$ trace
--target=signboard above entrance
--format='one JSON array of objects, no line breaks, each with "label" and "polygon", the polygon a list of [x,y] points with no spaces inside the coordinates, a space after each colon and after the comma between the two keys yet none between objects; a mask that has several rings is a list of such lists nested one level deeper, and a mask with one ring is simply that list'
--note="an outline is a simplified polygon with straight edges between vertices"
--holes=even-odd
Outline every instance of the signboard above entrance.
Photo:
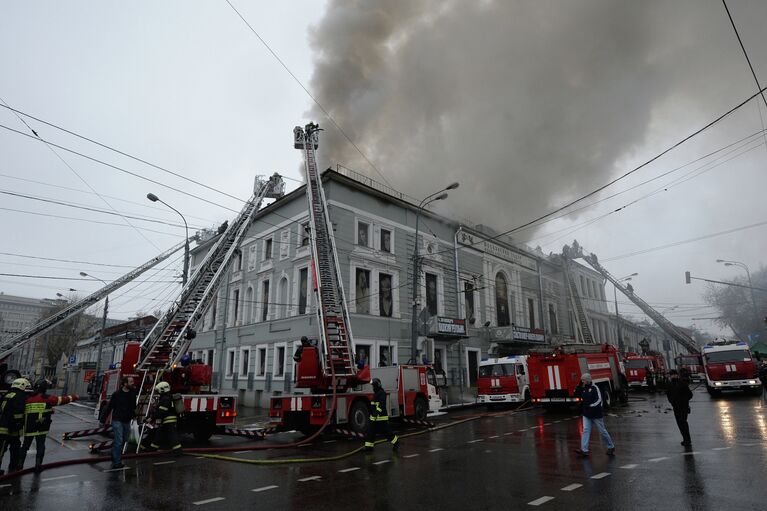
[{"label": "signboard above entrance", "polygon": [[436,316],[431,318],[429,337],[439,337],[443,336],[448,337],[466,337],[466,325],[464,319],[452,318]]},{"label": "signboard above entrance", "polygon": [[538,270],[537,264],[536,260],[521,253],[497,244],[489,242],[471,234],[462,231],[459,236],[459,243],[468,246],[499,258],[503,260],[511,262],[534,271]]},{"label": "signboard above entrance", "polygon": [[496,342],[517,342],[541,344],[545,342],[544,330],[540,329],[532,329],[524,327],[514,326],[498,327],[490,328],[490,340]]}]

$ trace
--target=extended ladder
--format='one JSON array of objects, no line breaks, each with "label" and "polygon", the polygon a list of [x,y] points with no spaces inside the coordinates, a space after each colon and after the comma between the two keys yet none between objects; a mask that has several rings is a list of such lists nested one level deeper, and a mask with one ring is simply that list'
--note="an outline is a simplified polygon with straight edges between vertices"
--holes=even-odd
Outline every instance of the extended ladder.
[{"label": "extended ladder", "polygon": [[320,359],[324,375],[329,378],[335,376],[339,386],[347,386],[355,380],[356,368],[353,357],[354,349],[349,316],[338,262],[332,223],[329,217],[324,191],[316,163],[315,151],[318,146],[319,125],[311,123],[304,128],[298,127],[294,128],[294,148],[303,150],[305,155],[306,189],[310,214],[312,263],[315,291],[318,298],[318,309],[321,343],[321,354]]},{"label": "extended ladder", "polygon": [[576,334],[576,340],[582,343],[594,344],[594,338],[591,329],[588,316],[585,310],[575,281],[569,267],[570,261],[573,257],[570,249],[566,246],[563,251],[562,262],[566,285],[573,311],[576,316],[575,320]]},{"label": "extended ladder", "polygon": [[28,329],[0,344],[0,361],[22,347],[28,342],[70,318],[84,311],[91,306],[166,259],[184,247],[185,242],[181,242],[170,249],[156,256],[145,263],[88,296],[74,303],[57,313],[40,321]]},{"label": "extended ladder", "polygon": [[610,282],[635,304],[649,317],[668,335],[686,349],[690,353],[697,353],[699,348],[692,338],[682,331],[675,325],[647,303],[623,285],[616,279],[600,264],[596,255],[592,254],[584,255],[581,247],[575,242],[570,250],[572,258],[581,257]]},{"label": "extended ladder", "polygon": [[254,196],[246,203],[236,219],[227,228],[207,254],[182,291],[180,297],[157,322],[141,344],[142,357],[135,370],[144,372],[138,398],[142,411],[146,411],[146,405],[151,402],[154,392],[155,382],[160,381],[163,372],[172,368],[187,351],[195,335],[193,328],[215,296],[219,285],[261,205],[264,198],[278,198],[284,195],[284,184],[280,175],[275,173],[271,178],[257,181]]}]

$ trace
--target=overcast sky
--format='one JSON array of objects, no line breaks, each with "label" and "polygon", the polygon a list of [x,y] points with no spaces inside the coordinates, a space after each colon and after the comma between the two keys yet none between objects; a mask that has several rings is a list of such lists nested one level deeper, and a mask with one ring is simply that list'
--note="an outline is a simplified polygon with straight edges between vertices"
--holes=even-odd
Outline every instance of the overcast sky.
[{"label": "overcast sky", "polygon": [[[300,153],[290,144],[292,127],[314,119],[327,128],[318,157],[324,165],[344,164],[414,195],[425,195],[455,179],[462,183],[440,210],[451,216],[508,230],[568,202],[646,161],[753,94],[757,88],[720,1],[621,2],[590,0],[523,2],[351,1],[233,2],[245,18],[376,165],[376,171],[331,126],[313,101],[223,0],[212,2],[3,2],[0,11],[0,97],[12,106],[239,197],[251,195],[253,175],[277,172],[299,180]],[[617,276],[639,272],[633,283],[637,294],[660,309],[680,305],[667,315],[681,325],[716,314],[702,306],[703,284],[684,285],[684,270],[712,279],[734,278],[738,271],[714,263],[717,258],[741,260],[755,270],[764,263],[766,225],[616,260],[610,258],[766,221],[765,137],[754,137],[649,183],[634,187],[762,130],[767,108],[756,100],[701,135],[581,205],[621,192],[618,196],[514,236],[549,253],[576,238]],[[192,227],[210,227],[234,216],[241,203],[26,119],[42,138],[207,199],[216,206],[57,149],[71,170],[42,142],[0,129],[0,190],[179,223],[176,214],[144,199],[151,191],[184,213]],[[130,219],[140,233],[119,217],[3,194],[0,202],[2,225],[0,272],[77,278],[82,270],[109,281],[183,239],[183,228]],[[767,2],[729,0],[730,8],[763,87],[767,81]],[[112,317],[125,317],[160,306],[178,289],[169,282],[179,267],[176,263],[144,285],[126,287],[111,298]],[[48,298],[73,288],[84,294],[99,287],[90,282],[0,276],[0,292]],[[13,114],[0,107],[1,125],[30,133]],[[101,266],[29,259],[5,253],[126,266]],[[622,297],[621,312],[642,316]],[[699,328],[715,329],[709,321],[694,321]],[[623,211],[604,215],[639,198]]]}]

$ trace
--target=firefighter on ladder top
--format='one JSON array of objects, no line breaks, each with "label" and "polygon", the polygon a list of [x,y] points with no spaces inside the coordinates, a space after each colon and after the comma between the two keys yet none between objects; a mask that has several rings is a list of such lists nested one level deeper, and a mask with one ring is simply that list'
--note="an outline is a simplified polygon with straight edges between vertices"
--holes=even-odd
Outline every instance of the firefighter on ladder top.
[{"label": "firefighter on ladder top", "polygon": [[370,425],[365,443],[364,452],[370,452],[374,450],[376,436],[380,431],[392,445],[392,450],[397,451],[399,446],[398,441],[398,436],[393,433],[388,420],[387,401],[387,396],[385,391],[382,386],[380,379],[374,378],[372,383],[374,394],[373,398],[370,403]]}]

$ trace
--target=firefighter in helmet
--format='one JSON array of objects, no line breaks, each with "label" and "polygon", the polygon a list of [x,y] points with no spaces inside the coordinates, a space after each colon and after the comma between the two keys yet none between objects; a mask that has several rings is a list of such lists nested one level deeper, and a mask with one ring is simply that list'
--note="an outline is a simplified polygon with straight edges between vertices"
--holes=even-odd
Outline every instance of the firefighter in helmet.
[{"label": "firefighter in helmet", "polygon": [[159,396],[157,405],[152,414],[152,418],[159,423],[152,442],[150,448],[154,450],[159,449],[161,445],[170,449],[175,453],[181,453],[181,447],[177,430],[178,416],[172,396],[170,384],[162,380],[154,387]]},{"label": "firefighter in helmet", "polygon": [[52,421],[53,407],[77,400],[77,395],[55,396],[46,394],[51,382],[45,379],[40,379],[35,382],[32,395],[26,398],[24,417],[24,439],[20,459],[20,468],[23,466],[27,453],[34,439],[36,443],[36,453],[35,470],[40,471],[44,457],[46,436],[50,429]]},{"label": "firefighter in helmet", "polygon": [[388,420],[387,399],[386,393],[382,386],[380,379],[375,378],[372,380],[373,392],[373,398],[370,403],[370,425],[365,443],[364,451],[368,452],[373,451],[375,444],[375,440],[378,433],[382,433],[391,444],[394,451],[398,450],[398,437],[393,433]]},{"label": "firefighter in helmet", "polygon": [[6,450],[10,451],[9,473],[21,469],[20,459],[21,439],[24,427],[24,413],[27,391],[31,385],[27,378],[17,378],[11,383],[11,387],[0,402],[0,476],[4,473],[1,469],[4,455]]}]

